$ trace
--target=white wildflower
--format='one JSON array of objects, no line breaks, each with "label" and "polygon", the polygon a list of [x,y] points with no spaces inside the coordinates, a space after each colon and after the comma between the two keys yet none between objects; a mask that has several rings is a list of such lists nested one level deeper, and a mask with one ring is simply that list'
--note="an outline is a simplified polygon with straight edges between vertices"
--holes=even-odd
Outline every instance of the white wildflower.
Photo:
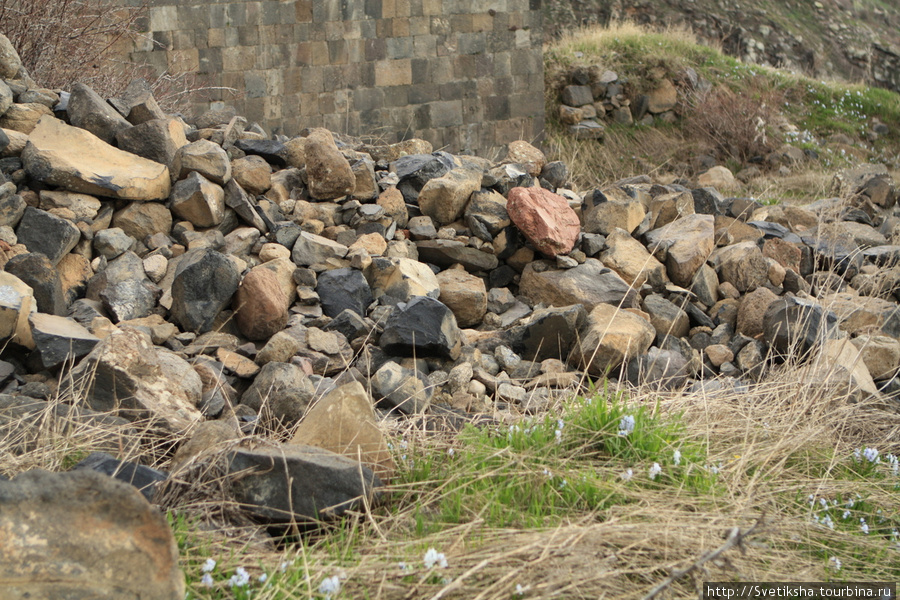
[{"label": "white wildflower", "polygon": [[836,571],[841,569],[842,564],[840,560],[836,557],[833,556],[829,558],[829,565]]},{"label": "white wildflower", "polygon": [[213,587],[214,583],[213,579],[210,573],[205,573],[201,579],[201,584],[208,588]]},{"label": "white wildflower", "polygon": [[823,508],[827,508],[828,506],[827,500],[824,498],[819,498],[819,503]]},{"label": "white wildflower", "polygon": [[325,578],[321,583],[318,590],[320,594],[324,594],[328,598],[339,593],[341,586],[340,578],[336,575]]},{"label": "white wildflower", "polygon": [[849,510],[844,510],[842,514],[842,519],[846,520],[847,519],[851,516],[851,514]]},{"label": "white wildflower", "polygon": [[217,564],[215,560],[211,558],[207,558],[202,567],[201,568],[202,573],[208,573],[212,572],[215,568]]},{"label": "white wildflower", "polygon": [[633,471],[630,467],[627,470],[620,474],[620,476],[624,481],[628,481],[632,479],[633,475]]},{"label": "white wildflower", "polygon": [[237,567],[234,575],[230,578],[228,583],[229,587],[243,587],[249,584],[250,580],[250,576],[248,572],[242,567]]},{"label": "white wildflower", "polygon": [[860,518],[860,524],[861,522],[860,528],[863,533],[867,535],[869,532],[869,527],[864,518]]},{"label": "white wildflower", "polygon": [[521,584],[517,584],[516,587],[514,594],[515,595],[520,597],[524,596],[529,587],[530,586],[524,586],[524,588]]},{"label": "white wildflower", "polygon": [[649,470],[649,476],[651,480],[655,480],[655,479],[662,471],[661,465],[655,461]]},{"label": "white wildflower", "polygon": [[268,579],[268,574],[266,573],[262,573],[258,578],[259,583],[265,583]]},{"label": "white wildflower", "polygon": [[453,456],[455,455],[455,451],[454,448],[449,448],[447,452],[448,455],[452,457]]},{"label": "white wildflower", "polygon": [[630,434],[634,430],[635,426],[635,418],[631,415],[626,415],[620,420],[619,427],[618,435],[622,436],[626,436]]},{"label": "white wildflower", "polygon": [[288,565],[288,561],[284,561],[280,563],[279,568],[279,572],[284,573],[286,572]]},{"label": "white wildflower", "polygon": [[681,465],[680,464],[682,456],[680,450],[676,449],[673,454],[673,462],[675,466]]},{"label": "white wildflower", "polygon": [[876,464],[880,463],[879,455],[879,451],[876,449],[867,447],[863,450],[862,454],[865,459],[871,463]]},{"label": "white wildflower", "polygon": [[821,521],[822,525],[823,525],[833,530],[834,528],[834,523],[830,515],[826,514],[825,514]]},{"label": "white wildflower", "polygon": [[424,564],[427,570],[436,566],[439,568],[446,568],[448,565],[447,559],[443,553],[438,552],[433,548],[429,548],[424,557]]}]

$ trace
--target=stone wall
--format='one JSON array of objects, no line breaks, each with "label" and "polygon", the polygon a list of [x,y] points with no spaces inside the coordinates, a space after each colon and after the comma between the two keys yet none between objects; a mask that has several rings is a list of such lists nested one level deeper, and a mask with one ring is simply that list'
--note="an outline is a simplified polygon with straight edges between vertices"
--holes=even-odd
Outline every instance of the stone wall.
[{"label": "stone wall", "polygon": [[148,35],[130,54],[132,60],[151,65],[160,72],[197,72],[203,85],[237,90],[212,90],[211,100],[194,109],[224,104],[236,106],[237,111],[271,131],[293,136],[306,127],[321,126],[354,136],[375,136],[389,143],[417,136],[452,151],[488,154],[495,148],[516,139],[536,140],[541,133],[544,121],[541,0],[295,0],[233,1],[197,0],[185,3],[150,0]]}]

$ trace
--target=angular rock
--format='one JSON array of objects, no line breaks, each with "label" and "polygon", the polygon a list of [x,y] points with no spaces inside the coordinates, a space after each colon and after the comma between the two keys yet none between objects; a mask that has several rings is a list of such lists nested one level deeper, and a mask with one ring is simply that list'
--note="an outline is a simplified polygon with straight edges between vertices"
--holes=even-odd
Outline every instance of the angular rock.
[{"label": "angular rock", "polygon": [[149,600],[169,600],[186,596],[184,576],[180,569],[177,543],[166,518],[133,487],[105,475],[88,470],[78,470],[66,473],[32,470],[7,481],[0,481],[0,527],[5,533],[0,544],[0,576],[4,581],[4,595],[9,598],[64,598],[74,600],[108,600],[130,598]]},{"label": "angular rock", "polygon": [[400,157],[390,165],[391,170],[397,174],[399,181],[397,188],[401,191],[407,203],[415,203],[420,191],[428,180],[441,176],[457,166],[453,157],[445,152],[439,151],[431,154],[412,154]]},{"label": "angular rock", "polygon": [[193,172],[197,172],[205,178],[219,185],[224,185],[232,178],[231,163],[225,150],[217,144],[208,140],[201,139],[178,148],[175,153],[172,163],[171,172],[173,182],[183,179]]},{"label": "angular rock", "polygon": [[440,286],[440,293],[439,300],[451,310],[456,318],[459,327],[474,327],[480,324],[487,310],[487,293],[483,279],[469,274],[464,269],[448,269],[437,274],[437,279]]},{"label": "angular rock", "polygon": [[172,215],[165,205],[158,203],[132,203],[113,214],[112,225],[120,229],[133,238],[142,242],[149,236],[159,233],[168,235],[171,231],[173,222]]},{"label": "angular rock", "polygon": [[315,395],[315,387],[301,367],[293,364],[281,362],[267,362],[262,368],[255,378],[252,384],[241,397],[241,403],[252,408],[265,420],[275,420],[287,425],[293,425],[301,419],[312,402]]},{"label": "angular rock", "polygon": [[291,256],[294,263],[299,266],[309,266],[322,265],[330,259],[340,259],[345,257],[349,251],[348,247],[324,237],[303,231],[296,240],[293,247]]},{"label": "angular rock", "polygon": [[714,217],[710,215],[694,214],[676,220],[660,228],[652,230],[646,234],[647,249],[666,265],[669,278],[677,285],[684,287],[690,286],[693,278],[700,266],[704,264],[715,247],[714,238]]},{"label": "angular rock", "polygon": [[4,195],[0,200],[0,226],[16,227],[24,214],[26,208],[26,204],[23,198],[16,193],[11,195]]},{"label": "angular rock", "polygon": [[551,307],[535,310],[524,322],[511,328],[505,335],[509,345],[514,352],[526,360],[538,361],[550,358],[558,359],[568,356],[587,317],[587,312],[581,304],[564,307]]},{"label": "angular rock", "polygon": [[425,183],[418,195],[418,203],[422,214],[430,217],[439,225],[449,224],[461,217],[472,194],[481,188],[482,173],[478,170],[467,168],[456,168],[441,176],[431,179]]},{"label": "angular rock", "polygon": [[198,227],[214,227],[223,221],[225,213],[224,190],[194,170],[185,178],[175,183],[172,189],[169,205],[170,209],[174,214]]},{"label": "angular rock", "polygon": [[650,229],[656,229],[664,226],[678,219],[695,212],[693,196],[689,191],[662,194],[653,198],[648,205],[649,211],[652,215],[652,219],[650,225]]},{"label": "angular rock", "polygon": [[394,362],[390,361],[379,368],[371,378],[370,383],[376,398],[389,408],[394,408],[406,414],[421,414],[427,411],[431,401],[432,393],[427,387],[426,383],[417,371],[405,368]]},{"label": "angular rock", "polygon": [[271,187],[272,181],[272,169],[268,162],[262,157],[252,155],[238,159],[232,161],[232,177],[241,187],[249,193],[255,195],[259,195],[263,194]]},{"label": "angular rock", "polygon": [[227,256],[210,249],[198,249],[187,252],[177,266],[172,284],[172,301],[171,314],[176,323],[185,331],[203,333],[210,330],[217,316],[230,302],[239,285],[240,274],[235,265]]},{"label": "angular rock", "polygon": [[15,103],[8,108],[0,118],[0,128],[25,134],[31,134],[34,130],[39,122],[42,118],[49,117],[52,113],[51,109],[44,105],[39,103]]},{"label": "angular rock", "polygon": [[629,234],[633,233],[643,221],[646,215],[646,211],[642,203],[636,200],[627,202],[613,201],[602,202],[587,209],[585,213],[584,231],[590,233],[608,235],[616,229],[623,229]]},{"label": "angular rock", "polygon": [[106,452],[93,452],[84,459],[74,466],[72,470],[88,470],[108,476],[134,487],[149,501],[153,500],[156,489],[161,482],[165,481],[169,477],[166,473],[150,467],[126,461],[121,461]]},{"label": "angular rock", "polygon": [[416,243],[419,260],[433,264],[444,268],[459,264],[468,270],[473,272],[488,271],[497,267],[499,263],[497,256],[484,252],[455,240],[437,239],[439,240],[424,240]]},{"label": "angular rock", "polygon": [[184,431],[203,418],[197,407],[201,399],[202,383],[198,375],[185,360],[170,352],[153,346],[147,336],[135,330],[126,328],[114,332],[99,342],[72,372],[73,381],[82,381],[85,386],[83,396],[86,406],[99,411],[115,411],[119,416],[132,420],[147,420],[170,431]]},{"label": "angular rock", "polygon": [[92,245],[97,253],[109,260],[114,259],[132,248],[135,243],[135,239],[128,235],[120,228],[111,228],[102,230],[96,233]]},{"label": "angular rock", "polygon": [[520,284],[520,292],[535,303],[542,303],[553,306],[568,306],[574,304],[583,304],[587,310],[592,310],[600,304],[631,306],[636,296],[635,290],[613,271],[606,268],[597,259],[588,259],[582,264],[570,269],[558,270],[550,268],[544,261],[538,261],[528,264],[522,273]]},{"label": "angular rock", "polygon": [[402,229],[407,227],[409,217],[407,208],[401,192],[394,186],[383,191],[379,196],[376,203],[384,209],[386,215],[393,219],[397,225],[397,227]]},{"label": "angular rock", "polygon": [[234,296],[233,305],[237,325],[242,334],[248,339],[254,341],[266,340],[286,326],[288,319],[289,301],[275,272],[264,267],[257,267],[250,270],[241,282]]},{"label": "angular rock", "polygon": [[266,523],[287,525],[342,516],[347,511],[356,511],[374,501],[375,489],[381,486],[381,482],[372,470],[356,461],[320,448],[290,444],[271,447],[263,446],[239,448],[229,454],[228,471],[233,477],[230,481],[235,500],[253,517]]},{"label": "angular rock", "polygon": [[642,244],[624,230],[616,228],[606,239],[607,249],[601,253],[599,258],[603,264],[621,276],[623,280],[637,288],[649,281],[652,285],[663,285],[667,279],[665,266],[648,253]]},{"label": "angular rock", "polygon": [[160,200],[168,197],[170,190],[169,172],[166,166],[117,149],[107,144],[89,132],[66,125],[53,117],[44,117],[39,121],[22,153],[23,166],[33,179],[71,191],[98,196],[140,201]]},{"label": "angular rock", "polygon": [[365,316],[369,305],[375,300],[368,282],[362,272],[355,269],[343,268],[326,271],[318,276],[316,289],[325,315],[334,318],[345,310],[350,310],[361,316]]},{"label": "angular rock", "polygon": [[648,385],[655,388],[673,390],[684,386],[691,374],[689,363],[680,353],[669,350],[661,350],[653,346],[647,353],[638,355],[628,361],[626,369],[626,376],[629,382],[635,385]]},{"label": "angular rock", "polygon": [[768,283],[768,275],[769,267],[758,246],[755,242],[748,241],[721,248],[711,258],[711,262],[718,272],[720,281],[731,283],[739,292],[748,292]]},{"label": "angular rock", "polygon": [[873,397],[878,398],[880,394],[867,367],[862,354],[858,348],[847,339],[829,339],[823,343],[815,357],[806,368],[801,371],[801,380],[805,383],[837,387],[838,393],[856,400],[862,400]]},{"label": "angular rock", "polygon": [[117,144],[120,149],[164,165],[173,165],[176,153],[182,147],[188,144],[182,124],[177,119],[162,118],[147,121],[130,128],[118,132],[116,136]]},{"label": "angular rock", "polygon": [[73,126],[87,130],[108,144],[115,144],[117,133],[132,128],[132,125],[98,94],[89,87],[81,83],[75,83],[72,87],[67,110],[69,121]]},{"label": "angular rock", "polygon": [[646,353],[656,336],[653,326],[645,319],[633,313],[608,304],[596,304],[591,311],[569,358],[569,362],[578,368],[582,368],[593,376],[608,376],[612,371],[636,356]]},{"label": "angular rock", "polygon": [[25,245],[29,252],[43,254],[50,260],[52,264],[56,265],[62,257],[73,249],[81,237],[80,231],[71,221],[56,216],[48,212],[32,207],[27,207],[16,229],[16,233],[19,242]]},{"label": "angular rock", "polygon": [[116,322],[139,318],[148,316],[156,306],[162,290],[147,278],[142,260],[130,250],[109,263],[106,268],[95,275],[88,283],[87,298],[94,300],[101,300],[110,317]]},{"label": "angular rock", "polygon": [[352,460],[357,460],[370,469],[384,482],[393,476],[395,466],[384,435],[378,425],[373,408],[373,400],[360,383],[353,382],[336,388],[323,397],[311,407],[295,431],[291,444],[315,446],[344,456]]},{"label": "angular rock", "polygon": [[438,298],[440,294],[440,285],[433,271],[425,265],[417,261],[407,258],[374,258],[371,263],[365,270],[364,274],[376,299],[386,296],[396,302],[405,302],[417,296],[427,296],[433,298]]},{"label": "angular rock", "polygon": [[778,299],[777,295],[766,287],[760,287],[746,294],[741,298],[737,316],[736,331],[748,337],[758,337],[764,332],[764,318],[769,306]]},{"label": "angular rock", "polygon": [[[31,301],[26,301],[29,306],[33,305],[37,311],[48,314],[61,315],[66,315],[66,300],[59,274],[47,257],[39,253],[29,253],[15,256],[6,263],[5,271],[11,275],[28,288],[27,296],[23,296],[26,290],[20,290],[16,284],[12,284],[16,291],[8,291],[10,302],[17,303],[21,301],[13,301],[17,296],[23,300],[27,297],[31,297]],[[31,339],[29,335],[22,339]],[[22,318],[28,318],[26,313]]]},{"label": "angular rock", "polygon": [[35,350],[42,366],[47,369],[53,369],[66,362],[74,362],[89,353],[100,340],[86,329],[70,318],[42,313],[32,313],[29,318],[32,337],[35,343]]},{"label": "angular rock", "polygon": [[268,226],[265,220],[257,210],[258,206],[255,200],[245,192],[235,180],[231,179],[224,185],[224,200],[227,207],[233,209],[244,222],[264,233],[268,231]]},{"label": "angular rock", "polygon": [[547,163],[547,159],[542,151],[522,139],[508,143],[507,155],[503,162],[513,163],[525,166],[528,173],[535,177],[539,176]]},{"label": "angular rock", "polygon": [[648,95],[649,102],[647,110],[652,114],[658,114],[673,109],[677,102],[677,90],[671,80],[667,78],[661,81],[658,86],[651,91]]},{"label": "angular rock", "polygon": [[349,367],[352,361],[354,352],[344,337],[336,331],[327,331],[314,327],[308,327],[300,337],[302,343],[296,356],[308,359],[314,373],[326,376],[333,376]]},{"label": "angular rock", "polygon": [[71,210],[76,220],[92,220],[96,218],[98,213],[102,206],[101,202],[96,198],[90,195],[59,191],[41,190],[39,195],[40,197],[40,207],[42,210],[49,211],[55,208],[65,208]]},{"label": "angular rock", "polygon": [[686,312],[670,301],[657,294],[650,294],[643,299],[643,309],[649,315],[651,324],[655,330],[659,339],[667,335],[673,336],[678,338],[687,336],[690,325],[690,321]]},{"label": "angular rock", "polygon": [[874,380],[885,380],[894,376],[900,366],[900,341],[887,336],[864,334],[850,340],[859,351],[862,359]]},{"label": "angular rock", "polygon": [[511,220],[537,250],[550,257],[554,257],[560,254],[566,254],[572,250],[580,233],[580,223],[577,215],[564,198],[541,188],[527,188],[517,187],[510,190],[506,207]]},{"label": "angular rock", "polygon": [[771,345],[774,350],[782,354],[794,354],[805,355],[811,350],[822,345],[827,340],[838,336],[838,321],[835,315],[817,303],[791,296],[786,296],[770,304],[764,316],[763,327],[763,337]]},{"label": "angular rock", "polygon": [[305,148],[306,156],[306,164],[310,195],[317,200],[330,200],[349,195],[354,191],[356,179],[348,160],[338,150],[331,132],[325,129],[317,128],[308,135]]},{"label": "angular rock", "polygon": [[437,356],[454,360],[459,356],[462,344],[462,337],[453,314],[448,307],[433,298],[418,296],[406,303],[399,303],[391,313],[384,325],[384,331],[380,339],[380,347],[389,354],[403,356],[415,355],[420,357]]},{"label": "angular rock", "polygon": [[472,195],[464,213],[466,224],[474,235],[485,241],[492,241],[495,236],[512,223],[507,210],[507,199],[495,191],[491,190],[477,190]]}]

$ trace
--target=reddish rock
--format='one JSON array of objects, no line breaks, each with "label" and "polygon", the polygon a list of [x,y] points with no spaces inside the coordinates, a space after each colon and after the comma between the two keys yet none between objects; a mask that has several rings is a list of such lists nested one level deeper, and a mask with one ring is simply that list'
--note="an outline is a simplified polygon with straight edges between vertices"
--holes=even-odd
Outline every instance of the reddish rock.
[{"label": "reddish rock", "polygon": [[507,210],[513,223],[539,251],[551,257],[570,252],[578,238],[580,231],[580,223],[577,215],[564,198],[547,190],[539,188],[525,188],[519,187],[511,189],[508,196]]},{"label": "reddish rock", "polygon": [[245,276],[236,293],[233,303],[236,312],[235,317],[241,333],[251,340],[258,341],[266,340],[285,327],[288,317],[288,300],[281,286],[277,275],[270,269],[256,267]]}]

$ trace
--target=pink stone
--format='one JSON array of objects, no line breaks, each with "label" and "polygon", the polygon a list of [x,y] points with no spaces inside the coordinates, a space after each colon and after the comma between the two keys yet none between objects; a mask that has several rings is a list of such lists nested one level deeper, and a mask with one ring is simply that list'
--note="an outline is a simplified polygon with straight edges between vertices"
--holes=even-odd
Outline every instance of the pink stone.
[{"label": "pink stone", "polygon": [[550,257],[570,252],[578,238],[580,231],[580,223],[577,215],[564,198],[545,189],[517,187],[510,190],[508,195],[507,210],[512,221],[537,250]]}]

